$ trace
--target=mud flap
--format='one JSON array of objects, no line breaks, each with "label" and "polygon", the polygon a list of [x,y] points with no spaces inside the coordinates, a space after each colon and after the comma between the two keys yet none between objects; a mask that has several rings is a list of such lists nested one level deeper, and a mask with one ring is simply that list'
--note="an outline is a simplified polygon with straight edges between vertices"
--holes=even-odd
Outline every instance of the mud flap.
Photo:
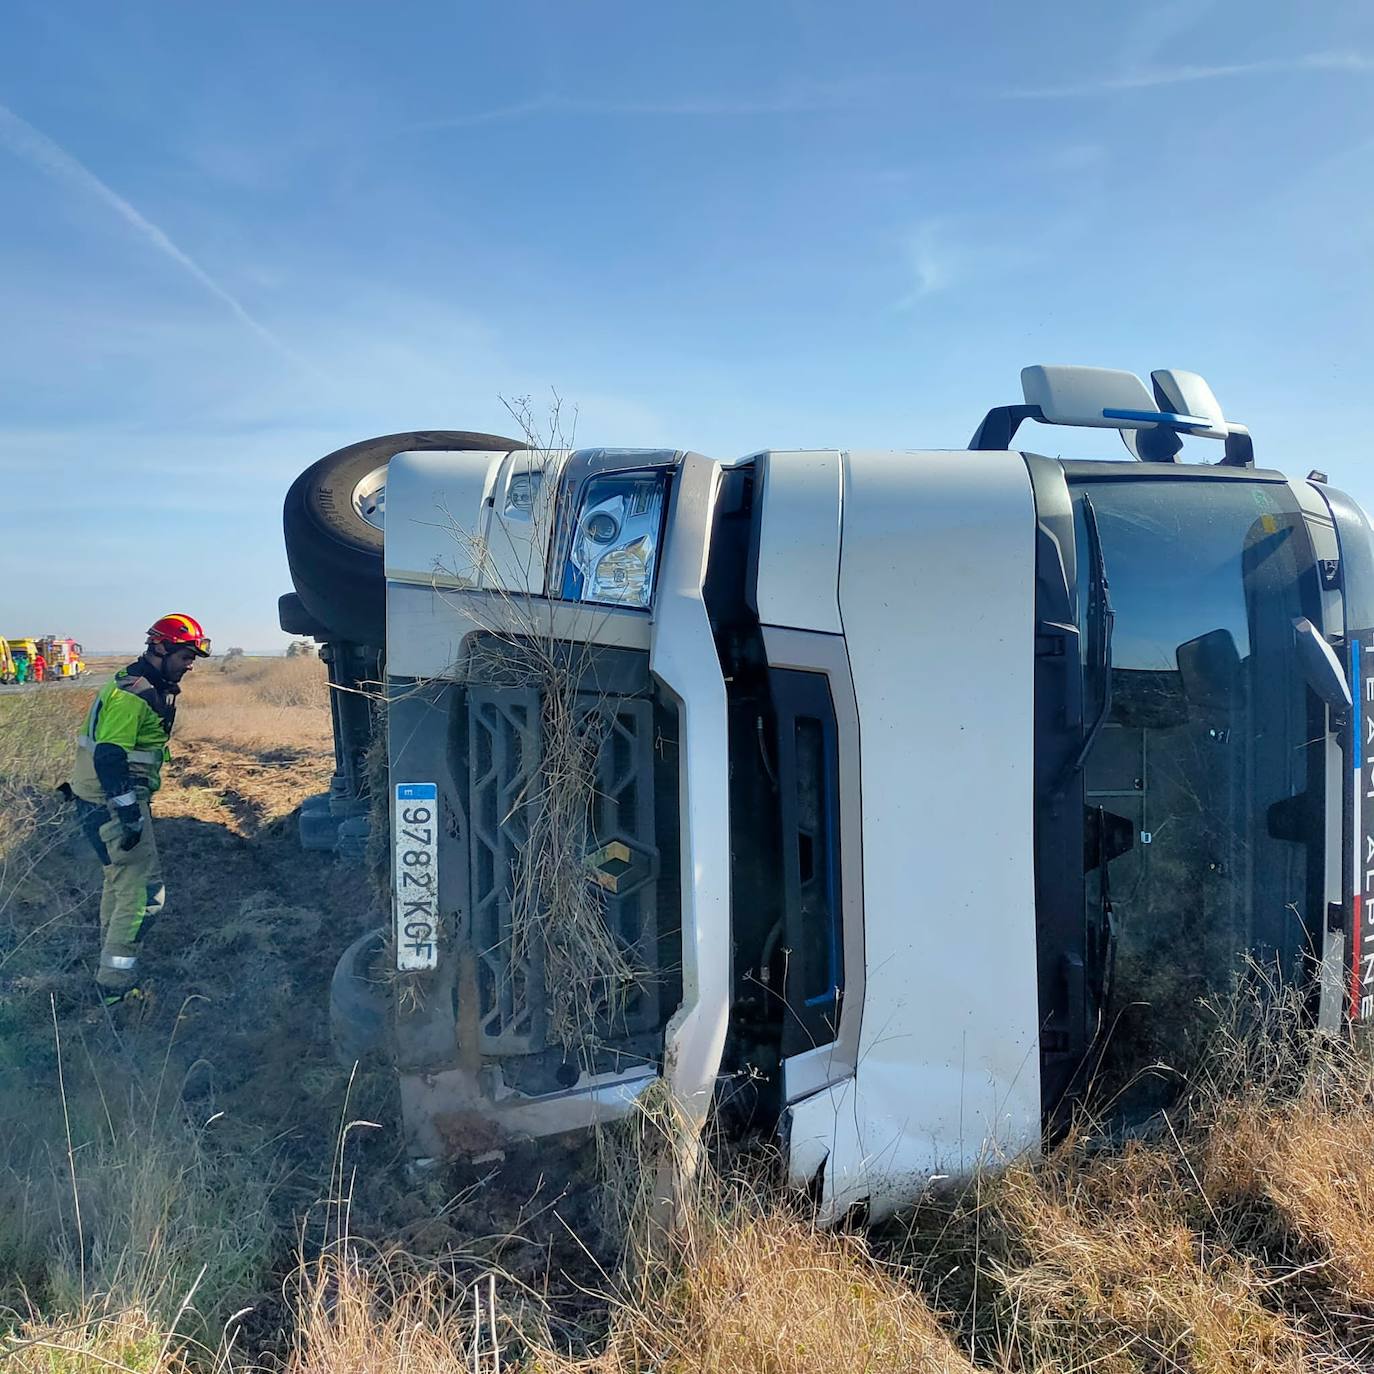
[{"label": "mud flap", "polygon": [[382,968],[387,934],[386,928],[377,928],[366,933],[348,947],[338,962],[331,981],[330,998],[330,1032],[336,1058],[345,1068],[377,1055],[387,1054],[392,994]]}]

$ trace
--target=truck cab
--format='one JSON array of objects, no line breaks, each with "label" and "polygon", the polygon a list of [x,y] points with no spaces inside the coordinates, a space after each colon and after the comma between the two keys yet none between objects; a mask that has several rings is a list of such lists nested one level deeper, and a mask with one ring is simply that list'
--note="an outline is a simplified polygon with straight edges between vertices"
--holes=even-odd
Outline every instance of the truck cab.
[{"label": "truck cab", "polygon": [[[1253,971],[1304,991],[1314,1019],[1331,1028],[1374,1011],[1374,925],[1364,910],[1362,846],[1374,843],[1359,745],[1374,731],[1374,545],[1365,515],[1318,472],[1300,480],[1254,466],[1251,442],[1195,373],[1037,367],[1022,372],[1023,402],[991,410],[965,451],[765,450],[726,462],[687,451],[525,448],[396,452],[384,472],[385,686],[393,911],[387,929],[350,949],[335,977],[336,1026],[370,998],[367,1033],[346,1043],[383,1050],[397,1068],[412,1153],[442,1159],[506,1140],[587,1131],[663,1084],[695,1130],[708,1117],[777,1139],[793,1182],[813,1188],[825,1217],[860,1207],[876,1218],[916,1198],[931,1180],[1037,1148],[1091,1083],[1110,1086],[1112,1111],[1129,1126],[1166,1103],[1220,1000]],[[1119,431],[1127,457],[1061,461],[1012,446],[1025,423]],[[1185,437],[1218,444],[1218,462],[1178,461]]]}]

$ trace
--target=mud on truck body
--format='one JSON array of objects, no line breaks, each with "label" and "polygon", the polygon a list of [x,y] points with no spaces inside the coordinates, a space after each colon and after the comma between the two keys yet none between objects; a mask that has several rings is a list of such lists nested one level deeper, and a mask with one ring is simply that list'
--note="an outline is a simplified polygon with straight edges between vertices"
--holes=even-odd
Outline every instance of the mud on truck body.
[{"label": "mud on truck body", "polygon": [[[504,1138],[562,1135],[623,1114],[659,1082],[700,1122],[713,1103],[725,1121],[774,1133],[793,1181],[814,1188],[828,1217],[858,1206],[876,1218],[917,1196],[930,1180],[1039,1146],[1089,1077],[1112,1082],[1120,1120],[1146,1120],[1174,1087],[1159,1065],[1182,1062],[1218,999],[1251,964],[1304,991],[1313,1018],[1331,1029],[1374,1012],[1374,918],[1362,906],[1374,831],[1374,771],[1361,772],[1364,741],[1374,741],[1374,541],[1365,514],[1317,472],[1301,481],[1254,467],[1249,437],[1194,374],[1035,367],[1023,372],[1024,403],[990,411],[967,451],[763,451],[727,463],[686,451],[536,450],[486,436],[410,435],[371,442],[369,462],[311,468],[374,533],[371,623],[347,629],[384,663],[393,909],[388,927],[358,940],[335,973],[335,1027],[348,1054],[380,1049],[395,1064],[412,1152],[434,1158]],[[585,752],[575,875],[623,963],[578,977],[529,931],[554,931],[546,889],[524,880],[545,844],[553,706]],[[1024,421],[1120,430],[1128,459],[1057,460],[1011,447]],[[1220,462],[1178,462],[1182,435],[1218,441]],[[325,639],[331,607],[311,595],[311,569],[296,591]]]}]

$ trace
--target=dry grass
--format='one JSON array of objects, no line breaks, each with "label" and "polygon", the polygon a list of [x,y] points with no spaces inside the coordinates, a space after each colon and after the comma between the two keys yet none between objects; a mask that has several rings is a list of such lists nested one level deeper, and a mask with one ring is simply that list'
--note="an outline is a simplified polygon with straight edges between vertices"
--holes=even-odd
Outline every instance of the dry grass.
[{"label": "dry grass", "polygon": [[22,1322],[11,1335],[4,1350],[4,1368],[14,1374],[92,1374],[111,1369],[140,1374],[186,1374],[185,1343],[170,1337],[156,1317],[141,1308],[109,1308],[95,1303],[81,1311],[51,1319],[34,1316]]},{"label": "dry grass", "polygon": [[185,682],[185,702],[207,707],[250,699],[269,706],[328,709],[328,689],[325,665],[311,654],[291,657],[241,657],[198,664]]},{"label": "dry grass", "polygon": [[[91,1326],[93,1313],[134,1315],[182,1338],[218,1340],[222,1320],[253,1296],[275,1242],[266,1202],[280,1169],[271,1161],[209,1148],[205,1129],[192,1125],[169,1087],[164,1101],[156,1099],[134,1078],[122,1100],[107,1097],[103,1084],[81,1076],[61,1087],[61,1120],[52,1119],[58,1102],[35,1104],[23,1115],[28,1141],[9,1140],[0,1198],[8,1199],[6,1234],[12,1262],[21,1261],[26,1288],[41,1294],[51,1323]],[[71,1153],[53,1149],[70,1131]],[[27,1321],[41,1325],[45,1318],[30,1308]],[[119,1075],[109,1069],[102,1074],[105,1084]]]},{"label": "dry grass", "polygon": [[1305,1101],[1269,1110],[1245,1103],[1225,1115],[1206,1148],[1204,1177],[1210,1194],[1223,1202],[1259,1203],[1272,1211],[1279,1254],[1288,1249],[1296,1261],[1319,1264],[1329,1285],[1347,1302],[1374,1310],[1374,1241],[1370,1234],[1370,1218],[1374,1216],[1374,1115],[1368,1111],[1334,1112],[1322,1102]]},{"label": "dry grass", "polygon": [[[93,906],[98,870],[53,787],[68,775],[77,734],[97,683],[0,695],[0,1101],[0,1368],[63,1374],[111,1368],[169,1371],[213,1360],[221,1326],[233,1310],[256,1296],[283,1241],[269,1203],[283,1171],[268,1133],[244,1113],[231,1120],[211,1107],[182,1104],[186,1059],[172,1042],[186,1038],[175,999],[166,1009],[168,1025],[139,1040],[127,1026],[122,1041],[90,1016],[86,991],[97,946]],[[190,905],[180,887],[192,846],[208,857],[238,858],[245,843],[222,823],[187,822],[188,805],[204,788],[181,786],[184,769],[216,751],[182,744],[161,797],[160,814],[179,837],[169,856],[182,911]],[[170,969],[177,944],[207,965],[184,922],[156,932],[148,956],[154,968]],[[305,766],[270,766],[279,793]],[[259,1017],[277,1015],[258,978],[254,988]],[[246,993],[244,966],[238,966],[230,995]],[[232,892],[241,875],[206,874]],[[195,913],[220,932],[213,907]]]},{"label": "dry grass", "polygon": [[[16,1311],[0,1328],[0,1366],[27,1374],[92,1374],[112,1367],[161,1374],[246,1368],[225,1350],[220,1327],[241,1301],[279,1311],[285,1337],[262,1325],[245,1357],[291,1374],[432,1374],[503,1369],[542,1374],[765,1374],[998,1370],[1011,1374],[1264,1374],[1374,1369],[1374,1063],[1367,1043],[1329,1041],[1250,1005],[1229,1017],[1203,1078],[1151,1138],[1113,1146],[1083,1130],[1046,1159],[982,1177],[965,1197],[927,1202],[897,1240],[824,1233],[768,1188],[715,1186],[704,1177],[672,1250],[613,1270],[549,1275],[549,1291],[582,1286],[602,1292],[600,1334],[588,1330],[586,1296],[571,1322],[511,1277],[477,1278],[479,1246],[430,1261],[375,1253],[345,1239],[307,1260],[283,1297],[269,1257],[294,1252],[305,1209],[336,1181],[295,1179],[300,1211],[273,1216],[272,1133],[249,1121],[189,1114],[173,1091],[100,1060],[74,1066],[82,1036],[63,1028],[69,1113],[57,1090],[47,992],[21,1027],[14,969],[57,983],[63,956],[79,971],[88,953],[65,907],[81,900],[50,787],[63,776],[89,689],[66,687],[0,698],[0,986],[0,1278]],[[201,865],[197,928],[182,931],[164,965],[204,984],[214,1039],[256,1033],[281,1045],[276,1093],[291,1095],[298,1130],[329,1140],[338,1128],[337,1105],[312,1097],[290,1013],[318,991],[291,983],[334,917],[305,887],[285,896],[265,849],[291,798],[316,783],[271,757],[297,710],[327,739],[321,665],[310,661],[261,660],[189,680],[165,812],[182,818]],[[463,1209],[394,1185],[412,1234]],[[654,1152],[631,1153],[624,1194],[653,1198]],[[584,783],[572,779],[564,827],[574,854],[582,840]],[[383,1150],[357,1176],[386,1174],[394,1166]],[[220,729],[222,749],[199,729]]]},{"label": "dry grass", "polygon": [[441,1268],[416,1267],[400,1255],[363,1264],[354,1253],[342,1247],[325,1254],[301,1272],[296,1300],[297,1322],[285,1368],[287,1374],[365,1374],[404,1370],[409,1374],[449,1374],[474,1368],[474,1347],[482,1338],[473,1320],[470,1299]]},{"label": "dry grass", "polygon": [[1236,1239],[1283,1277],[1285,1301],[1323,1335],[1324,1346],[1356,1356],[1365,1368],[1374,1362],[1374,1232],[1368,1222],[1374,1210],[1374,1060],[1369,1039],[1362,1034],[1352,1039],[1290,1038],[1286,1053],[1262,1055],[1254,1040],[1230,1044],[1226,1061],[1232,1072],[1225,1093],[1211,1100],[1196,1165],[1210,1201]]},{"label": "dry grass", "polygon": [[[1215,1098],[1202,1089],[1156,1139],[1108,1148],[1077,1135],[1045,1160],[987,1175],[955,1202],[929,1203],[930,1224],[881,1252],[856,1235],[825,1233],[765,1188],[715,1185],[706,1178],[672,1252],[595,1281],[609,1296],[609,1330],[592,1353],[568,1354],[540,1335],[537,1308],[510,1280],[499,1279],[494,1321],[484,1284],[461,1284],[450,1271],[391,1259],[313,1274],[290,1368],[303,1374],[496,1368],[492,1347],[499,1343],[506,1368],[545,1374],[797,1374],[803,1371],[1002,1371],[1007,1374],[1329,1374],[1371,1368],[1369,1275],[1374,1264],[1374,1237],[1362,1223],[1374,1166],[1374,1108],[1367,1055],[1305,1034],[1269,1051],[1284,1073],[1253,1078],[1246,1097]],[[955,1274],[942,1299],[931,1295]]]},{"label": "dry grass", "polygon": [[[649,1370],[734,1374],[808,1374],[816,1369],[845,1374],[909,1371],[913,1374],[959,1374],[974,1367],[956,1346],[951,1332],[901,1274],[878,1265],[860,1237],[822,1233],[805,1220],[748,1203],[720,1214],[696,1217],[670,1273],[654,1277],[618,1311],[605,1352],[583,1366],[597,1374],[627,1374]],[[550,1371],[567,1367],[546,1352],[533,1367]]]},{"label": "dry grass", "polygon": [[187,680],[178,707],[177,739],[185,742],[202,740],[251,751],[279,748],[324,749],[330,747],[329,691],[325,667],[316,657],[300,656],[291,658],[242,658],[198,666]]},{"label": "dry grass", "polygon": [[1091,1369],[1106,1374],[1131,1374],[1142,1369],[1197,1370],[1212,1374],[1300,1374],[1310,1352],[1290,1319],[1266,1300],[1263,1275],[1256,1264],[1200,1228],[1205,1204],[1184,1160],[1174,1152],[1133,1143],[1119,1155],[1103,1155],[1089,1164],[1071,1151],[1038,1167],[1017,1166],[991,1187],[991,1209],[1010,1256],[991,1265],[1004,1307],[1007,1353],[1029,1368]]},{"label": "dry grass", "polygon": [[827,1235],[785,1213],[738,1210],[699,1221],[672,1266],[642,1277],[633,1294],[615,1301],[611,1330],[600,1353],[572,1357],[553,1348],[542,1328],[538,1302],[504,1277],[463,1285],[443,1266],[422,1266],[398,1254],[366,1262],[349,1252],[331,1252],[305,1269],[298,1301],[299,1323],[286,1366],[287,1374],[442,1374],[475,1369],[488,1374],[499,1366],[539,1374],[809,1374],[971,1374],[974,1367],[927,1304],[898,1274],[882,1268],[858,1237]]},{"label": "dry grass", "polygon": [[31,895],[47,886],[48,871],[70,832],[65,813],[55,802],[52,790],[67,777],[76,735],[90,706],[91,692],[65,683],[0,697],[0,917],[21,892]]}]

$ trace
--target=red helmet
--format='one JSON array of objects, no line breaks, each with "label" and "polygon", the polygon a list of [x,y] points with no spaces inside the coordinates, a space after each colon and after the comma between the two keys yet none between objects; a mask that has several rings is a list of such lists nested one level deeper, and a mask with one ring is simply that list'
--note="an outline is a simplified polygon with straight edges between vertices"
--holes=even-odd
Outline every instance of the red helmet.
[{"label": "red helmet", "polygon": [[168,643],[177,647],[190,648],[199,656],[208,656],[210,652],[210,641],[197,620],[184,614],[174,613],[159,618],[147,631],[147,642],[151,645],[157,643]]}]

